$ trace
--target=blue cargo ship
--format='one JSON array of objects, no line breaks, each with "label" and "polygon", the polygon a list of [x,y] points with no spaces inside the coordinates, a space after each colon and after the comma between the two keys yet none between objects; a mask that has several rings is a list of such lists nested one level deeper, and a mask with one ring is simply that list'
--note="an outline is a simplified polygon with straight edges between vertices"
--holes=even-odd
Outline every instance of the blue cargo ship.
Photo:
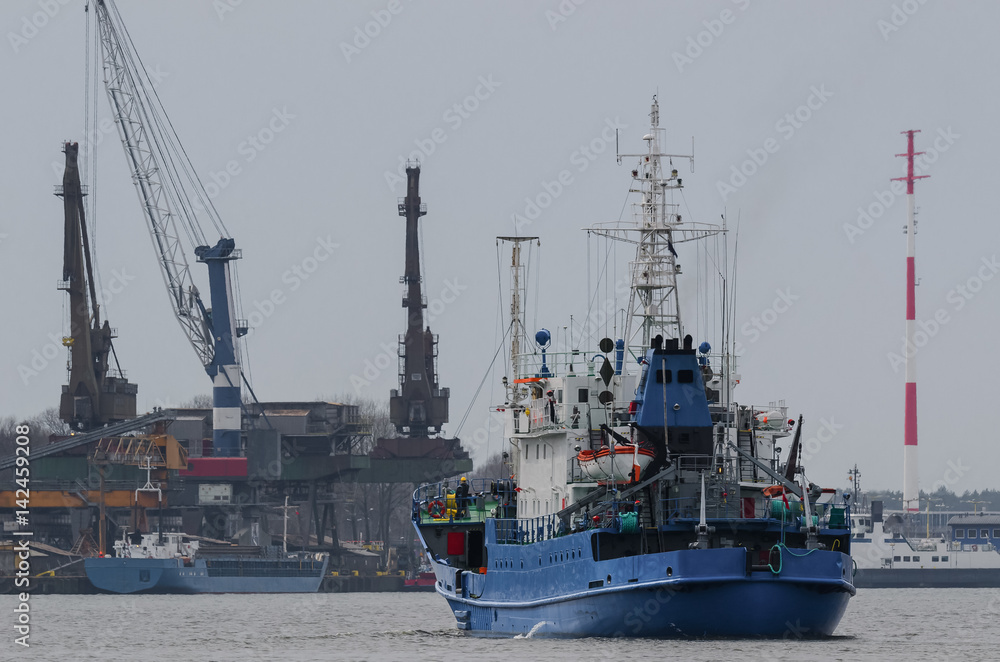
[{"label": "blue cargo ship", "polygon": [[126,538],[115,543],[115,555],[85,559],[84,564],[87,577],[97,589],[114,593],[310,593],[318,590],[329,563],[329,557],[302,553],[288,555],[276,549],[222,545],[204,545],[179,533],[137,535],[134,541]]},{"label": "blue cargo ship", "polygon": [[[630,241],[635,251],[628,270],[628,287],[602,289],[626,300],[608,309],[627,311],[625,319],[586,329],[563,347],[552,347],[552,335],[542,328],[532,342],[521,334],[525,268],[519,260],[524,237],[504,238],[513,242],[510,377],[504,377],[505,400],[494,407],[504,415],[503,473],[492,480],[475,478],[420,486],[414,493],[411,518],[436,578],[436,591],[447,600],[460,629],[480,634],[574,636],[687,637],[714,636],[812,637],[832,635],[855,592],[851,555],[850,494],[810,483],[801,460],[802,417],[796,426],[783,400],[760,407],[734,400],[733,392],[740,379],[730,332],[717,330],[721,353],[685,332],[678,293],[679,257],[685,242],[724,235],[726,229],[682,220],[679,210],[682,181],[672,163],[689,157],[663,153],[658,103],[654,97],[644,152],[618,157],[636,159],[629,191],[637,194],[634,224],[615,223],[587,228],[593,236]],[[730,278],[725,255],[713,257],[721,275]],[[599,338],[594,328],[615,329],[619,339]],[[795,434],[784,453],[778,442]],[[730,301],[722,318],[731,323]]]}]

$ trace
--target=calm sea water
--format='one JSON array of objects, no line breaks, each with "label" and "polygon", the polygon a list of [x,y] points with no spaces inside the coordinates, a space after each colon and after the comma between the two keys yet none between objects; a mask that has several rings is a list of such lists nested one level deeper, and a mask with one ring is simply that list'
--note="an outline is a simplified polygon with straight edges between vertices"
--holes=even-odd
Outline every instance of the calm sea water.
[{"label": "calm sea water", "polygon": [[[488,639],[469,636],[457,631],[445,602],[434,594],[357,593],[349,594],[217,596],[39,596],[31,598],[31,646],[28,650],[13,643],[13,596],[0,596],[4,624],[0,632],[0,660],[38,660],[72,662],[79,660],[175,660],[296,662],[318,660],[506,660],[651,660],[866,660],[993,660],[1000,657],[1000,589],[869,589],[854,597],[835,637],[823,640],[702,640],[689,641],[592,639],[556,640],[538,638]],[[720,610],[767,609],[767,605],[720,605]]]}]

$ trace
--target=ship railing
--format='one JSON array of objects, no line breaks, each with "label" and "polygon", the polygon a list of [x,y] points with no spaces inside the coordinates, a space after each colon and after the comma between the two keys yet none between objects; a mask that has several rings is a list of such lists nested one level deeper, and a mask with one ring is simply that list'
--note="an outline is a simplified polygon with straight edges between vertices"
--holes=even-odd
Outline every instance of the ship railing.
[{"label": "ship railing", "polygon": [[496,536],[498,544],[530,544],[554,538],[567,533],[564,526],[555,514],[522,519],[494,519],[490,520],[496,531]]},{"label": "ship railing", "polygon": [[572,518],[561,518],[556,514],[520,519],[505,519],[499,518],[487,520],[487,526],[494,527],[498,544],[530,544],[589,529],[607,529],[620,533],[636,533],[641,525],[640,506],[633,500],[613,500],[595,504],[587,513],[578,514]]},{"label": "ship railing", "polygon": [[506,479],[494,480],[479,478],[468,478],[467,482],[469,486],[469,494],[464,504],[456,494],[456,490],[460,484],[461,480],[448,480],[422,485],[414,491],[412,502],[412,519],[416,522],[424,524],[431,523],[467,522],[483,521],[494,512],[499,515],[509,512],[514,512],[516,499],[516,483],[512,480]]},{"label": "ship railing", "polygon": [[[617,349],[604,356],[596,347],[593,351],[574,350],[566,351],[546,351],[544,355],[537,349],[531,352],[522,352],[515,357],[518,379],[539,379],[568,376],[584,376],[597,377],[605,356],[611,361],[613,367],[617,368]],[[698,353],[699,365],[703,365],[703,375],[705,379],[722,374],[729,374],[739,381],[737,356],[711,352],[707,354]],[[637,372],[637,365],[645,355],[646,347],[629,346],[623,355],[622,372]],[[532,382],[526,382],[525,386],[530,386]]]},{"label": "ship railing", "polygon": [[[781,496],[770,499],[746,501],[710,493],[706,506],[706,517],[713,518],[750,519],[767,517],[798,526],[803,525],[804,512],[798,499],[790,500],[787,506]],[[848,504],[842,500],[837,502],[821,503],[809,503],[814,524],[822,528],[850,528],[850,509]],[[698,519],[700,515],[700,497],[689,497],[661,499],[660,504],[664,521],[679,519]],[[752,511],[748,507],[749,502],[753,504]]]},{"label": "ship railing", "polygon": [[[559,351],[545,351],[543,365],[543,356],[540,349],[530,353],[522,352],[515,357],[518,378],[522,379],[541,378],[547,378],[559,376],[596,376],[595,369],[599,370],[602,364],[593,360],[595,356],[599,356],[600,352],[596,348],[591,354],[581,350]],[[614,353],[608,357],[613,360]]]},{"label": "ship railing", "polygon": [[589,482],[593,482],[593,479],[588,475],[584,474],[580,466],[579,460],[577,455],[573,455],[567,459],[567,483]]},{"label": "ship railing", "polygon": [[[700,515],[700,497],[683,497],[681,498],[667,498],[660,501],[664,521],[698,519]],[[706,517],[713,518],[739,518],[744,517],[749,513],[744,513],[742,504],[739,499],[712,495],[706,503]]]},{"label": "ship railing", "polygon": [[536,398],[526,402],[523,409],[519,408],[514,411],[514,432],[522,434],[550,428],[559,427],[553,420],[550,404],[546,398]]}]

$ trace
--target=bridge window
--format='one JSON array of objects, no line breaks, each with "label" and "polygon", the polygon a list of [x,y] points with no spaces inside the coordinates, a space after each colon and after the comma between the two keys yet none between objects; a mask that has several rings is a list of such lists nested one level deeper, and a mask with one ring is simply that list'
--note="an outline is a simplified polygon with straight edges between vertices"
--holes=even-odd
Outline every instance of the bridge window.
[{"label": "bridge window", "polygon": [[903,559],[904,562],[909,562],[911,561],[911,557],[909,556],[904,556]]},{"label": "bridge window", "polygon": [[988,539],[989,537],[989,531],[986,529],[982,529],[980,532],[980,537],[984,539]]},{"label": "bridge window", "polygon": [[589,396],[589,388],[578,388],[578,403],[584,403],[588,402]]},{"label": "bridge window", "polygon": [[939,562],[939,556],[932,556],[932,562],[937,563],[935,562]]},{"label": "bridge window", "polygon": [[949,556],[942,556],[941,558],[942,562],[948,562],[949,560]]},{"label": "bridge window", "polygon": [[659,369],[656,372],[656,383],[672,383],[672,371]]},{"label": "bridge window", "polygon": [[965,536],[965,529],[955,529],[954,532],[954,539],[964,538]]},{"label": "bridge window", "polygon": [[893,559],[894,562],[899,562],[901,559],[901,557],[899,556],[894,556]]},{"label": "bridge window", "polygon": [[914,562],[919,562],[920,560],[920,556],[914,556],[913,559]]},{"label": "bridge window", "polygon": [[678,370],[678,383],[693,383],[694,379],[694,374],[693,370]]},{"label": "bridge window", "polygon": [[1000,538],[1000,529],[993,529],[993,537],[996,538]]}]

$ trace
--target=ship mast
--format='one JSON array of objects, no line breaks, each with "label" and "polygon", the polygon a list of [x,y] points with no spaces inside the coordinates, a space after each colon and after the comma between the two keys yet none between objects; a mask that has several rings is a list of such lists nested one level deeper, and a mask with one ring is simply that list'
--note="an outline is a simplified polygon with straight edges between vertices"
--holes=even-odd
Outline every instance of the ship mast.
[{"label": "ship mast", "polygon": [[676,244],[706,237],[722,231],[718,226],[684,221],[679,212],[679,205],[670,201],[667,196],[682,188],[682,181],[673,165],[674,159],[687,159],[693,169],[693,154],[672,154],[662,152],[666,129],[661,127],[658,98],[654,95],[651,107],[649,132],[642,138],[647,144],[646,152],[637,154],[617,154],[619,164],[625,158],[636,158],[638,162],[631,172],[632,178],[630,193],[639,193],[639,200],[633,203],[633,223],[599,224],[588,229],[593,233],[636,245],[635,257],[630,263],[630,296],[624,339],[635,355],[641,355],[656,335],[666,338],[682,338],[684,334],[678,298],[677,277],[681,272],[677,259]]},{"label": "ship mast", "polygon": [[[653,336],[660,334],[667,338],[682,338],[683,332],[676,283],[679,267],[672,239],[673,229],[682,222],[675,205],[667,203],[666,190],[681,188],[681,182],[672,166],[669,173],[664,171],[661,158],[665,156],[672,165],[672,155],[662,154],[660,148],[665,132],[659,125],[659,103],[654,95],[650,116],[650,131],[642,138],[647,144],[646,154],[619,155],[619,162],[622,157],[638,157],[640,161],[638,168],[632,171],[633,185],[629,191],[640,193],[640,201],[633,204],[633,214],[642,234],[634,260],[630,263],[631,289],[628,319],[625,332],[627,341],[640,332],[642,347],[649,347]],[[638,319],[639,329],[632,328]]]},{"label": "ship mast", "polygon": [[[919,486],[917,457],[917,402],[915,352],[906,352],[905,377],[904,460],[903,509],[908,512],[919,512]],[[895,156],[907,158],[907,175],[893,181],[905,181],[907,185],[907,207],[908,219],[906,228],[907,240],[907,271],[906,320],[905,325],[907,347],[914,347],[915,321],[915,240],[916,228],[914,198],[914,181],[928,175],[914,175],[914,157],[924,152],[914,152],[914,134],[920,130],[909,130],[900,133],[907,134],[908,152]]]},{"label": "ship mast", "polygon": [[524,267],[521,261],[521,243],[527,241],[539,241],[539,237],[498,236],[497,241],[509,242],[512,244],[511,275],[511,363],[513,379],[520,378],[518,361],[521,351],[521,341],[528,336],[523,325],[524,309]]}]

